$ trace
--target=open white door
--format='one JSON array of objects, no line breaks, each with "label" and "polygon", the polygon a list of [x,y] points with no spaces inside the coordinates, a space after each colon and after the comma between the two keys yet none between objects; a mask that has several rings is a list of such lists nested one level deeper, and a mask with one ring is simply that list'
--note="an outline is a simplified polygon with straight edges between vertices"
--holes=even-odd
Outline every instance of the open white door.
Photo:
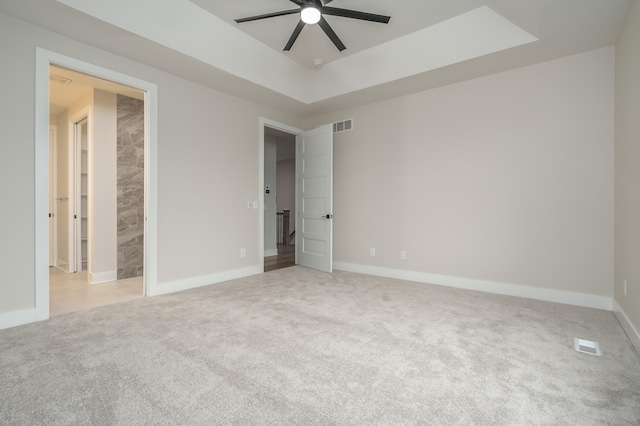
[{"label": "open white door", "polygon": [[88,120],[86,116],[73,124],[70,156],[69,181],[70,204],[69,227],[69,273],[75,273],[87,269],[87,259],[88,241],[87,237],[88,183],[87,163],[88,159]]},{"label": "open white door", "polygon": [[308,267],[332,273],[333,189],[333,124],[328,124],[296,136],[298,176],[299,180],[296,186],[297,196],[297,213],[296,231],[298,235],[296,246],[298,264]]}]

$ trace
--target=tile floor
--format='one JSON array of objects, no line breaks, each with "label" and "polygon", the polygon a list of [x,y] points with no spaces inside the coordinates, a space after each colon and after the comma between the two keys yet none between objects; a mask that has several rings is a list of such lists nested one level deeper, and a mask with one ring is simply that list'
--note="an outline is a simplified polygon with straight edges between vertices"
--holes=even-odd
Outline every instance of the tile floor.
[{"label": "tile floor", "polygon": [[143,297],[143,277],[138,277],[97,284],[90,284],[87,279],[87,272],[83,271],[73,274],[69,274],[57,268],[50,267],[50,316],[54,316],[77,311],[89,309],[96,307]]}]

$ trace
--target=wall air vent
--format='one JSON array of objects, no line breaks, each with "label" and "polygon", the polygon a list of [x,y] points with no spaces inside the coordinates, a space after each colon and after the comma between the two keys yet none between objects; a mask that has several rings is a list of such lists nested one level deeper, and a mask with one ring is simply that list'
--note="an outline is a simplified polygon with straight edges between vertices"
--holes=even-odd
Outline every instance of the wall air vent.
[{"label": "wall air vent", "polygon": [[333,123],[333,132],[336,133],[341,132],[348,131],[353,129],[353,119],[349,119],[342,121]]},{"label": "wall air vent", "polygon": [[599,345],[597,342],[576,338],[574,340],[575,350],[579,352],[599,356],[601,356],[601,353]]}]

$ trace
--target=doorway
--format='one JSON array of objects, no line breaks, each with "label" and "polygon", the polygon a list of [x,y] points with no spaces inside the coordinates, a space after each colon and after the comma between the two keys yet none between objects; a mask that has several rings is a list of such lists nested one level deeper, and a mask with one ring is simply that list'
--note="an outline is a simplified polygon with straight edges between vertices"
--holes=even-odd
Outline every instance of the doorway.
[{"label": "doorway", "polygon": [[264,159],[264,229],[265,233],[264,262],[264,272],[294,266],[295,262],[295,176],[296,149],[295,135],[266,126],[264,130],[265,134]]},{"label": "doorway", "polygon": [[[300,129],[281,123],[261,117],[259,121],[259,192],[260,196],[259,223],[260,234],[259,239],[259,250],[261,262],[261,268],[263,272],[296,265],[295,240],[295,234],[287,248],[278,246],[278,207],[277,200],[278,194],[277,169],[277,142],[278,138],[282,140],[281,152],[286,148],[289,156],[292,150],[295,159],[296,145],[295,136],[303,132]],[[293,224],[295,230],[295,213],[289,219]],[[280,206],[283,210],[285,206],[281,202]],[[293,210],[295,211],[295,197]],[[292,185],[295,187],[295,180]]]},{"label": "doorway", "polygon": [[[36,166],[35,205],[36,218],[35,229],[36,240],[35,261],[35,306],[33,317],[35,321],[46,319],[50,316],[49,246],[50,240],[50,233],[44,218],[48,217],[49,203],[49,152],[48,131],[51,115],[49,99],[51,80],[50,66],[57,66],[64,69],[82,74],[90,78],[102,79],[107,84],[114,84],[129,88],[133,88],[143,95],[144,105],[143,132],[144,136],[143,173],[144,179],[143,188],[144,198],[142,210],[144,234],[142,241],[144,249],[142,256],[144,264],[144,275],[141,279],[140,296],[157,294],[157,98],[157,85],[43,49],[36,48],[36,143],[35,162]],[[92,121],[89,117],[89,158],[87,171],[89,180],[88,199],[91,199],[91,176],[92,172],[91,151]],[[88,256],[87,267],[91,269],[91,226],[88,226]],[[89,225],[92,207],[89,200],[88,207]],[[56,198],[65,198],[59,192]],[[113,188],[114,197],[118,189]],[[66,131],[70,132],[69,126],[65,126]],[[93,286],[93,288],[105,288],[102,286]]]},{"label": "doorway", "polygon": [[[56,170],[63,172],[55,177],[58,192],[66,196],[57,198],[56,203],[62,205],[57,239],[54,243],[63,255],[57,264],[66,266],[64,274],[51,268],[49,277],[50,305],[51,314],[76,310],[104,303],[105,299],[99,292],[107,288],[104,283],[117,281],[117,286],[109,292],[111,302],[119,301],[118,293],[127,301],[135,292],[142,298],[144,243],[144,168],[145,164],[144,147],[144,93],[133,89],[60,67],[50,66],[50,119],[60,130],[58,137],[66,146],[59,146],[60,151],[50,152],[50,159],[57,158]],[[94,284],[103,288],[93,288]]]},{"label": "doorway", "polygon": [[[265,222],[265,218],[272,219],[265,213],[269,208],[266,197],[270,195],[271,185],[265,182],[267,175],[265,168],[267,153],[267,137],[272,129],[295,135],[295,210],[295,264],[301,265],[332,273],[333,254],[333,124],[326,124],[307,132],[260,117],[259,124],[259,189],[261,196],[259,223],[260,228],[259,251],[263,258],[268,254],[267,249],[268,238],[273,235],[266,233],[271,222]],[[265,265],[263,261],[261,269],[264,273]]]}]

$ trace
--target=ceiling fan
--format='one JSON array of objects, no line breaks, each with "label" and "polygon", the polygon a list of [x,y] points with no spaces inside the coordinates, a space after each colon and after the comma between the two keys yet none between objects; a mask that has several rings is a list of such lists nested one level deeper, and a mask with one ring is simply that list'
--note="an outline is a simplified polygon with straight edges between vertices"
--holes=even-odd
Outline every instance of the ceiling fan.
[{"label": "ceiling fan", "polygon": [[357,11],[325,6],[334,0],[289,0],[293,3],[298,4],[299,8],[243,18],[235,19],[235,22],[240,23],[281,16],[300,13],[300,19],[283,51],[289,51],[292,47],[302,30],[306,24],[318,24],[334,44],[339,51],[344,51],[346,47],[339,38],[325,19],[323,15],[330,15],[374,22],[388,24],[391,16],[386,16]]}]

